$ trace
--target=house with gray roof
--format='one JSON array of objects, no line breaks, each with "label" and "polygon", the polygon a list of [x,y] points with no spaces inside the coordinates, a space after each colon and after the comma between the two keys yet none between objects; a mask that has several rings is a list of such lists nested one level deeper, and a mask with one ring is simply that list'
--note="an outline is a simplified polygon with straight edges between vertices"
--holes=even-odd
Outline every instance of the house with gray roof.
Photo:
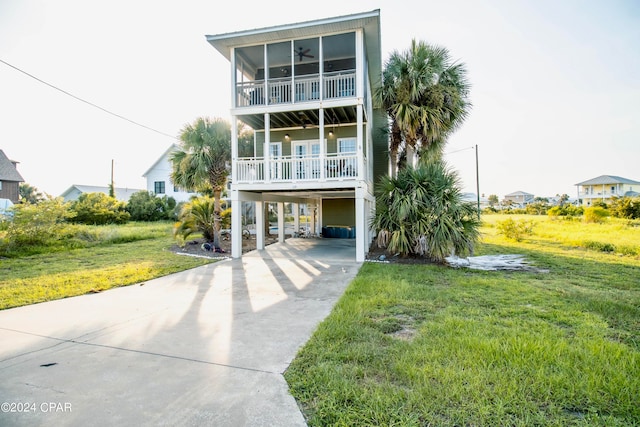
[{"label": "house with gray roof", "polygon": [[[92,193],[96,192],[100,193],[109,194],[109,186],[100,186],[80,185],[74,184],[61,194],[65,202],[77,200],[82,193]],[[141,191],[145,191],[144,189],[122,188],[115,187],[115,198],[120,201],[127,202],[134,193]]]},{"label": "house with gray roof", "polygon": [[19,184],[25,181],[17,170],[17,164],[18,162],[10,160],[0,148],[0,199],[7,199],[14,203],[18,203],[19,199]]},{"label": "house with gray roof", "polygon": [[504,196],[503,204],[508,204],[512,203],[520,207],[523,207],[529,203],[533,203],[534,199],[534,195],[523,191],[515,191],[517,192],[510,193]]},{"label": "house with gray roof", "polygon": [[577,187],[578,199],[583,206],[591,206],[595,201],[599,200],[605,202],[617,197],[635,197],[640,195],[640,182],[618,176],[610,175],[603,175],[575,184]]}]

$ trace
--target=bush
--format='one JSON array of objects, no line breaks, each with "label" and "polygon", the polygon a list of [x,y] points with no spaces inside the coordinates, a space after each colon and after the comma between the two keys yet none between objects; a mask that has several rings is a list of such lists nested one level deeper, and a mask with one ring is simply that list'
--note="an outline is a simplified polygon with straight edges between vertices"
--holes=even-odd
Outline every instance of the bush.
[{"label": "bush", "polygon": [[605,222],[606,218],[610,216],[610,214],[608,210],[600,206],[593,206],[584,209],[584,221],[588,223],[600,223]]},{"label": "bush", "polygon": [[584,247],[591,250],[595,250],[603,252],[615,252],[616,249],[614,244],[608,243],[607,243],[595,241],[585,241],[583,244]]},{"label": "bush", "polygon": [[83,193],[71,206],[71,211],[76,214],[72,219],[73,222],[81,223],[90,225],[121,224],[128,222],[130,218],[130,214],[125,210],[126,204],[115,199],[103,193],[96,192],[94,193]]},{"label": "bush", "polygon": [[562,206],[556,206],[552,207],[547,211],[547,215],[554,217],[560,216],[569,217],[575,217],[582,216],[584,212],[583,207],[569,204]]},{"label": "bush", "polygon": [[461,255],[473,252],[474,245],[478,238],[480,222],[475,204],[464,201],[460,192],[457,174],[447,169],[445,162],[431,162],[415,168],[407,167],[399,172],[396,178],[386,177],[381,178],[376,187],[377,208],[371,224],[378,234],[377,242],[379,247],[386,247],[389,252],[398,252],[404,256],[411,255],[423,256],[437,262],[443,262],[446,257],[452,254]]},{"label": "bush", "polygon": [[73,213],[68,208],[68,203],[63,202],[61,198],[43,200],[37,204],[19,204],[11,207],[12,219],[7,221],[6,234],[4,241],[0,245],[3,252],[15,251],[24,252],[30,247],[37,246],[48,246],[52,245],[61,239],[67,226],[66,220],[72,217]]},{"label": "bush", "polygon": [[126,205],[126,210],[131,215],[131,219],[135,221],[156,221],[172,219],[174,214],[174,210],[176,207],[176,202],[173,198],[165,196],[159,197],[148,191],[140,191],[133,194]]},{"label": "bush", "polygon": [[508,220],[501,221],[497,223],[497,228],[500,234],[504,235],[507,238],[512,239],[517,241],[521,241],[525,236],[529,236],[533,234],[533,230],[534,224],[532,221],[520,220],[516,221],[511,218],[507,219]]},{"label": "bush", "polygon": [[198,231],[202,233],[204,238],[208,241],[213,241],[215,232],[215,219],[214,198],[207,196],[195,198],[183,205],[179,215],[178,222],[174,225],[173,232],[174,237],[182,247],[188,237],[192,234]]},{"label": "bush", "polygon": [[640,219],[640,197],[625,197],[616,199],[612,202],[610,210],[613,216],[621,218],[630,219]]},{"label": "bush", "polygon": [[535,202],[527,205],[526,204],[525,210],[524,208],[526,214],[533,215],[545,215],[547,212],[549,208],[548,203],[544,202]]}]

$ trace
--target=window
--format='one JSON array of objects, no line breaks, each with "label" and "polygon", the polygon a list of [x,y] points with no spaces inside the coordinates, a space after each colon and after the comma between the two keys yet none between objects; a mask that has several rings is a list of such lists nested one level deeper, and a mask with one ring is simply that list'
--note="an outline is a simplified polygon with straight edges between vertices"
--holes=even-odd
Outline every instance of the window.
[{"label": "window", "polygon": [[165,192],[165,182],[163,181],[158,181],[154,182],[154,190],[155,194],[164,194]]},{"label": "window", "polygon": [[356,138],[346,138],[344,139],[339,139],[338,142],[338,149],[339,153],[343,154],[350,153],[356,153]]}]

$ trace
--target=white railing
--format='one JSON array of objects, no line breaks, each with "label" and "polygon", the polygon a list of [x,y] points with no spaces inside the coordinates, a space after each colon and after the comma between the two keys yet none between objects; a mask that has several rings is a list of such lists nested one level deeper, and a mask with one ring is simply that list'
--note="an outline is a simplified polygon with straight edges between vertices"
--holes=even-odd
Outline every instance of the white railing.
[{"label": "white railing", "polygon": [[242,82],[237,85],[236,98],[237,106],[240,107],[255,105],[264,105],[265,101],[264,95],[265,91],[264,81],[254,81],[250,82]]},{"label": "white railing", "polygon": [[306,77],[296,78],[295,81],[295,101],[298,102],[313,100],[320,100],[320,80],[318,75],[311,75]]},{"label": "white railing", "polygon": [[357,157],[356,153],[340,154],[333,153],[323,158],[315,156],[282,156],[270,159],[268,172],[265,176],[265,158],[260,157],[256,158],[241,158],[236,160],[236,176],[233,182],[240,183],[259,183],[266,182],[265,177],[269,176],[270,182],[318,181],[322,179],[322,169],[324,168],[326,180],[341,180],[358,178]]},{"label": "white railing", "polygon": [[323,95],[324,99],[331,99],[336,98],[351,97],[355,96],[355,71],[341,71],[324,74],[324,80],[323,85],[324,91]]},{"label": "white railing", "polygon": [[269,96],[268,100],[269,104],[274,104],[287,103],[291,102],[291,91],[292,83],[291,78],[281,78],[277,79],[272,79],[268,80]]},{"label": "white railing", "polygon": [[[290,77],[267,80],[266,89],[264,80],[238,83],[236,87],[236,99],[237,107],[309,101],[323,99],[332,99],[356,96],[356,74],[354,69],[323,74],[322,83],[318,74],[295,78],[295,84]],[[292,100],[292,87],[294,96]],[[319,92],[322,87],[322,94]]]}]

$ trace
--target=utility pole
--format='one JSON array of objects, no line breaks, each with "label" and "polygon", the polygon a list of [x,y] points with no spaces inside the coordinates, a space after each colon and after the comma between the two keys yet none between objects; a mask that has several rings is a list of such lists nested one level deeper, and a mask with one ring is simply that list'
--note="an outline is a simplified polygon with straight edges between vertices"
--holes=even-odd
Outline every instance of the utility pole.
[{"label": "utility pole", "polygon": [[477,202],[478,218],[480,219],[481,212],[480,203],[479,175],[478,158],[478,146],[476,143],[475,147],[476,163],[476,177],[477,197]]}]

